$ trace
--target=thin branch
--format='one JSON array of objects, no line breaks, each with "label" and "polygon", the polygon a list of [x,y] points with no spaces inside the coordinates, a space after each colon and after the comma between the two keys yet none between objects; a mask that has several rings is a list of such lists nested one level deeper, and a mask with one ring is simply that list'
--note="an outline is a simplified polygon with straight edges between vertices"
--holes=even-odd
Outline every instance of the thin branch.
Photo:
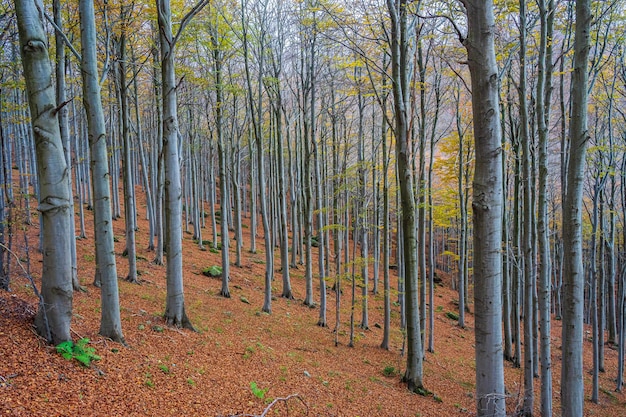
[{"label": "thin branch", "polygon": [[459,40],[462,45],[465,41],[465,37],[460,29],[454,20],[448,16],[444,15],[431,15],[425,16],[418,14],[416,14],[418,18],[425,19],[436,19],[440,18],[448,21],[452,26],[454,30],[457,34]]},{"label": "thin branch", "polygon": [[78,52],[74,47],[71,42],[63,32],[56,24],[52,18],[46,13],[44,13],[44,15],[46,19],[53,27],[57,33],[61,36],[68,47],[73,54],[77,59],[80,63],[82,60],[81,56]]},{"label": "thin branch", "polygon": [[10,254],[14,256],[18,265],[22,270],[29,280],[31,284],[34,294],[38,298],[39,302],[39,306],[41,310],[45,328],[46,328],[46,339],[48,343],[52,343],[52,337],[50,329],[49,322],[47,315],[47,312],[45,308],[45,302],[43,296],[39,291],[35,283],[33,278],[29,272],[25,269],[18,255],[5,245],[0,242],[0,247],[7,251]]},{"label": "thin branch", "polygon": [[191,9],[183,18],[178,29],[178,30],[171,43],[171,48],[173,49],[177,42],[182,32],[194,16],[200,12],[204,7],[210,3],[210,0],[200,0],[198,4]]},{"label": "thin branch", "polygon": [[305,408],[306,409],[306,413],[308,416],[308,407],[307,405],[299,394],[292,394],[286,397],[274,399],[266,408],[260,416],[261,417],[265,417],[267,414],[275,404],[279,402],[283,402],[287,403],[290,399],[295,398],[301,402]]}]

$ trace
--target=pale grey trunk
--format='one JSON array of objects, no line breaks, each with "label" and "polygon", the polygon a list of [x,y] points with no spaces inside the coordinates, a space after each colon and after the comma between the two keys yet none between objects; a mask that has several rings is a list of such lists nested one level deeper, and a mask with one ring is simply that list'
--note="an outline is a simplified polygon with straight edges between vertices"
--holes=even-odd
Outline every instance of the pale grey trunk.
[{"label": "pale grey trunk", "polygon": [[616,214],[615,211],[615,178],[611,176],[611,192],[609,202],[609,208],[608,235],[605,242],[608,253],[608,269],[607,274],[608,278],[607,283],[608,310],[607,315],[608,339],[607,341],[609,345],[615,345],[617,340],[617,319],[615,285],[615,277],[617,269],[617,260],[615,246]]},{"label": "pale grey trunk", "polygon": [[582,356],[583,342],[584,270],[582,256],[582,198],[586,152],[588,139],[587,120],[587,97],[588,73],[587,73],[591,19],[590,0],[576,0],[576,6],[574,52],[574,58],[571,85],[571,95],[572,99],[570,125],[570,142],[567,173],[567,183],[563,206],[563,251],[564,255],[563,298],[562,355],[561,384],[561,409],[563,417],[574,417],[583,415],[584,401],[583,376],[583,360]]},{"label": "pale grey trunk", "polygon": [[[420,289],[419,295],[420,311],[420,326],[422,333],[422,345],[424,345],[427,326],[426,321],[427,316],[426,307],[427,280],[426,267],[426,182],[425,164],[426,158],[425,152],[426,146],[426,126],[427,122],[426,109],[426,66],[429,62],[424,62],[424,58],[422,42],[419,39],[417,51],[417,63],[419,79],[419,99],[420,107],[419,111],[420,115],[418,123],[419,151],[417,171],[417,194],[418,211],[417,232],[417,251]],[[429,308],[432,309],[432,303]]]},{"label": "pale grey trunk", "polygon": [[[133,163],[131,157],[131,141],[129,121],[128,90],[126,71],[126,35],[123,31],[118,38],[118,75],[121,124],[121,138],[123,149],[123,174],[125,222],[126,247],[124,253],[127,255],[129,271],[126,280],[133,283],[138,283],[137,276],[135,227],[135,200],[133,168]],[[125,17],[126,11],[123,6],[121,14]]]},{"label": "pale grey trunk", "polygon": [[284,131],[287,133],[287,141],[289,141],[289,121],[285,116],[287,124],[283,132],[283,122],[282,115],[285,109],[283,101],[283,95],[281,87],[282,60],[284,52],[285,32],[280,30],[282,27],[282,8],[278,8],[277,12],[279,16],[278,30],[276,44],[276,52],[271,54],[271,59],[274,81],[273,87],[269,90],[273,92],[272,106],[275,125],[276,145],[276,155],[278,183],[278,209],[279,213],[278,217],[280,222],[279,226],[280,230],[279,237],[282,283],[282,291],[281,296],[288,299],[293,299],[293,294],[291,284],[289,265],[289,235],[287,201],[287,187],[285,178],[284,143]]},{"label": "pale grey trunk", "polygon": [[38,179],[40,186],[39,205],[38,209],[42,215],[43,235],[43,262],[40,306],[35,321],[37,332],[50,343],[56,344],[71,339],[70,326],[72,315],[72,265],[67,255],[71,250],[71,219],[70,214],[71,204],[69,192],[69,169],[66,163],[62,145],[57,114],[60,109],[57,107],[53,85],[47,38],[43,28],[43,11],[35,1],[25,0],[16,0],[15,5],[20,43],[20,49],[35,141]]},{"label": "pale grey trunk", "polygon": [[[86,239],[85,226],[84,203],[84,181],[83,168],[85,164],[83,163],[84,154],[83,149],[84,145],[79,146],[79,141],[78,139],[82,132],[79,130],[78,119],[82,119],[77,114],[75,101],[73,100],[71,104],[73,117],[73,124],[72,122],[73,129],[75,156],[75,162],[76,166],[75,171],[75,181],[77,193],[79,210],[79,217],[80,231],[76,239]],[[69,91],[74,94],[73,88]]]},{"label": "pale grey trunk", "polygon": [[174,58],[174,38],[172,34],[170,0],[157,0],[157,6],[161,53],[161,67],[163,90],[163,146],[165,177],[165,226],[164,230],[167,234],[166,245],[166,266],[167,294],[164,318],[169,325],[194,329],[185,311],[183,283],[182,244],[182,212],[181,201],[182,193],[178,147],[179,135]]},{"label": "pale grey trunk", "polygon": [[367,185],[366,181],[365,154],[365,143],[363,123],[365,105],[363,100],[362,87],[360,82],[361,74],[356,72],[360,70],[358,67],[355,71],[355,77],[359,83],[357,87],[358,89],[358,142],[357,146],[358,156],[358,200],[357,225],[357,233],[361,251],[360,255],[362,286],[361,290],[362,302],[362,319],[360,325],[362,329],[369,329],[369,323],[368,288],[369,283],[368,240],[368,206],[366,192]]},{"label": "pale grey trunk", "polygon": [[[228,219],[229,203],[230,198],[227,174],[228,154],[228,147],[225,142],[223,124],[224,119],[223,114],[224,101],[223,92],[222,74],[223,62],[223,53],[219,47],[219,41],[216,28],[211,27],[211,39],[213,51],[213,69],[215,81],[216,95],[216,102],[214,106],[215,129],[217,145],[219,171],[220,203],[220,227],[222,271],[220,296],[230,298],[229,282],[230,278],[230,240]],[[217,246],[216,238],[213,242],[214,246]],[[216,235],[214,227],[214,236]]]},{"label": "pale grey trunk", "polygon": [[428,170],[427,185],[428,189],[427,193],[428,215],[428,270],[429,292],[429,330],[428,351],[434,353],[435,314],[434,303],[435,270],[436,266],[433,209],[433,183],[432,179],[436,142],[436,136],[438,128],[439,116],[441,109],[441,82],[442,76],[438,74],[434,83],[435,97],[435,112],[431,130],[429,163]]},{"label": "pale grey trunk", "polygon": [[471,76],[473,119],[476,162],[473,186],[474,261],[475,344],[476,366],[476,399],[478,416],[506,416],[502,341],[502,262],[501,255],[502,241],[502,160],[501,135],[499,119],[498,71],[494,46],[494,18],[492,1],[464,0],[468,21],[468,33],[464,43],[468,53],[468,62]]},{"label": "pale grey trunk", "polygon": [[149,168],[145,153],[143,138],[143,130],[141,124],[142,123],[140,113],[139,105],[138,84],[137,80],[138,76],[138,71],[135,65],[135,74],[133,78],[134,102],[135,117],[137,128],[137,144],[139,149],[139,153],[141,166],[141,170],[143,177],[145,191],[146,195],[147,215],[149,223],[149,237],[148,250],[154,250],[155,248],[154,242],[155,232],[155,222],[154,203],[151,182],[149,176]]},{"label": "pale grey trunk", "polygon": [[528,109],[526,94],[526,4],[525,0],[520,0],[519,4],[520,28],[520,48],[519,52],[520,66],[520,71],[518,91],[520,126],[520,140],[522,145],[523,187],[523,224],[522,243],[524,274],[524,290],[523,303],[524,325],[524,388],[523,415],[529,417],[533,415],[534,407],[534,354],[533,331],[533,319],[535,314],[533,302],[534,293],[533,289],[535,279],[533,253],[533,218],[535,214],[531,194],[532,181],[531,166],[531,143],[532,139],[529,132]]},{"label": "pale grey trunk", "polygon": [[[502,240],[503,244],[502,257],[502,272],[503,280],[502,284],[503,302],[503,316],[504,360],[514,362],[513,353],[513,347],[512,345],[513,337],[517,338],[518,334],[514,336],[512,330],[512,322],[511,318],[512,312],[512,291],[511,260],[508,224],[509,210],[505,203],[502,210]],[[509,182],[508,177],[508,166],[506,158],[502,158],[503,196],[505,201],[509,198],[508,187]],[[502,104],[501,109],[501,126],[502,132],[505,132],[506,106]],[[504,147],[506,143],[506,134],[502,134],[502,146]]]},{"label": "pale grey trunk", "polygon": [[[280,111],[282,107],[282,100],[279,91],[278,95],[280,104],[279,109],[276,113],[277,123],[277,146],[278,150],[277,154],[278,162],[279,188],[279,196],[281,228],[282,229],[280,247],[281,260],[282,282],[283,286],[281,296],[288,299],[293,299],[289,267],[289,236],[287,202],[287,195],[285,179],[284,157],[283,153],[284,146],[283,142],[282,121]],[[287,132],[289,128],[287,125]]]},{"label": "pale grey trunk", "polygon": [[[388,128],[386,118],[382,117],[381,127],[382,143],[383,173],[382,171],[383,181],[383,237],[383,270],[384,314],[383,337],[381,348],[389,350],[390,333],[391,323],[391,301],[390,268],[390,230],[389,207],[389,155],[387,142],[388,138]],[[382,107],[383,114],[387,112],[387,101],[385,96]]]},{"label": "pale grey trunk", "polygon": [[[156,137],[154,141],[153,152],[155,163],[153,163],[153,192],[155,203],[155,223],[157,243],[153,263],[157,265],[163,265],[163,258],[165,242],[165,233],[163,212],[164,194],[163,144],[162,100],[161,94],[162,88],[162,83],[160,78],[159,63],[159,51],[156,46],[152,48],[153,69],[153,83],[156,112],[156,122],[157,128]],[[157,35],[154,43],[159,44],[161,38]]]},{"label": "pale grey trunk", "polygon": [[[56,90],[57,106],[63,106],[58,113],[60,133],[65,155],[66,163],[70,168],[69,177],[70,221],[71,233],[73,238],[70,241],[71,249],[70,253],[71,257],[72,269],[71,275],[73,288],[75,291],[82,290],[78,279],[76,252],[74,201],[73,195],[71,169],[72,164],[71,159],[71,148],[69,135],[68,112],[66,105],[66,94],[65,71],[66,67],[65,44],[62,34],[58,32],[63,31],[60,0],[54,0],[53,5],[54,21],[57,27],[55,34],[56,60]],[[30,213],[28,204],[26,208],[29,217]],[[30,200],[26,197],[26,204]]]},{"label": "pale grey trunk", "polygon": [[465,328],[466,294],[466,284],[465,286],[467,272],[465,267],[466,265],[467,249],[466,245],[467,239],[467,222],[466,189],[464,179],[465,163],[464,130],[461,125],[461,113],[459,108],[460,102],[460,93],[457,86],[455,101],[456,109],[456,125],[459,141],[458,164],[458,184],[459,206],[459,222],[458,251],[459,260],[458,261],[458,287],[459,313],[458,324],[460,328]]},{"label": "pale grey trunk", "polygon": [[241,158],[241,152],[240,145],[241,135],[237,134],[236,148],[232,150],[233,160],[233,179],[232,177],[233,193],[234,218],[236,255],[235,264],[238,268],[242,266],[242,253],[243,243],[242,220],[242,213],[244,210],[242,206],[241,195],[242,195],[241,186],[242,181]]},{"label": "pale grey trunk", "polygon": [[120,314],[116,264],[114,248],[109,183],[110,177],[109,173],[106,138],[105,121],[100,92],[100,87],[97,66],[95,17],[93,1],[81,0],[79,4],[81,31],[81,50],[82,59],[81,68],[83,83],[83,102],[87,116],[88,130],[88,136],[90,147],[93,196],[94,228],[96,251],[96,281],[100,283],[101,297],[101,317],[100,334],[120,342],[124,341],[122,331]]},{"label": "pale grey trunk", "polygon": [[325,249],[325,243],[324,220],[323,215],[324,209],[322,196],[323,180],[320,170],[320,164],[319,145],[314,141],[314,172],[316,180],[316,194],[318,237],[318,262],[319,274],[320,296],[320,307],[317,325],[321,327],[326,327],[326,311],[327,307],[326,296],[326,288]]},{"label": "pale grey trunk", "polygon": [[249,177],[250,183],[249,185],[250,199],[250,253],[255,254],[257,251],[256,239],[257,235],[258,212],[257,203],[257,178],[258,172],[256,164],[255,148],[253,145],[253,136],[252,132],[249,132],[248,137],[248,146],[250,150],[249,160],[250,158],[250,173]]},{"label": "pale grey trunk", "polygon": [[[266,183],[264,146],[263,141],[263,96],[262,92],[265,67],[264,56],[262,52],[257,54],[258,62],[258,71],[256,83],[257,92],[253,95],[253,87],[249,65],[249,54],[248,49],[250,45],[247,29],[247,23],[242,14],[243,41],[245,72],[249,98],[249,102],[256,155],[257,168],[258,172],[256,176],[259,196],[259,201],[264,235],[265,257],[264,303],[261,311],[271,314],[273,269],[274,255],[273,251],[272,232],[270,226],[270,216],[268,207],[267,196],[269,187]],[[264,29],[260,29],[261,32],[257,41],[261,50],[266,47],[265,33]],[[242,9],[247,4],[242,1]]]},{"label": "pale grey trunk", "polygon": [[393,89],[396,147],[396,161],[400,191],[400,196],[402,212],[403,254],[406,295],[405,296],[407,349],[407,368],[403,378],[407,385],[409,390],[417,392],[423,389],[423,354],[420,325],[417,282],[417,252],[415,210],[415,200],[408,142],[409,86],[409,40],[412,35],[409,30],[407,19],[407,0],[387,0],[387,7],[391,22],[391,39],[392,91]]},{"label": "pale grey trunk", "polygon": [[553,37],[553,26],[554,0],[539,0],[540,22],[540,37],[538,65],[536,114],[537,118],[539,160],[538,161],[539,174],[538,195],[538,228],[539,264],[538,295],[540,326],[541,401],[541,415],[545,417],[552,417],[552,371],[551,348],[551,269],[548,208],[548,181],[549,177],[548,164],[548,128],[550,120],[550,109],[552,89],[552,43],[548,41]]}]

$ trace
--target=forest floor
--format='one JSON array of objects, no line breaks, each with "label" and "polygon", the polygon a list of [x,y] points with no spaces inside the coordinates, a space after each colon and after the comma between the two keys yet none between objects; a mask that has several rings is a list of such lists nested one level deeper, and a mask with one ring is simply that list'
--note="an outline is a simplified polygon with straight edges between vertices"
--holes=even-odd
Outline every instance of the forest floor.
[{"label": "forest floor", "polygon": [[[350,283],[344,280],[340,311],[339,346],[335,346],[335,294],[328,282],[328,325],[325,329],[316,325],[320,310],[304,306],[304,267],[290,270],[296,299],[274,298],[271,315],[261,313],[265,264],[260,230],[255,254],[249,253],[250,229],[244,229],[243,267],[231,267],[231,299],[219,297],[220,280],[202,275],[203,268],[221,264],[220,254],[199,250],[190,233],[184,233],[184,282],[187,313],[198,332],[167,327],[162,318],[166,295],[165,267],[152,264],[154,253],[147,250],[147,222],[139,215],[137,255],[141,286],[119,279],[122,325],[127,346],[111,342],[98,335],[100,315],[99,290],[92,285],[95,268],[91,212],[87,212],[87,240],[77,240],[80,281],[88,291],[75,294],[72,332],[76,340],[86,337],[101,359],[87,369],[74,360],[66,360],[34,333],[33,324],[36,302],[30,283],[16,266],[12,265],[11,293],[0,291],[0,416],[210,416],[261,415],[273,399],[296,395],[287,402],[274,405],[267,416],[434,416],[475,415],[475,381],[473,315],[468,313],[466,329],[461,328],[445,313],[457,311],[457,294],[449,288],[449,277],[435,289],[435,352],[426,354],[424,365],[424,385],[431,394],[425,396],[409,393],[400,380],[406,358],[401,356],[402,335],[399,329],[398,307],[393,307],[390,351],[379,348],[383,334],[383,294],[368,296],[370,329],[355,328],[355,347],[349,347]],[[591,387],[591,342],[585,338],[585,416],[626,416],[626,394],[614,392],[618,352],[606,345],[606,372],[600,375],[600,404],[589,402]],[[505,363],[508,413],[514,415],[521,407],[523,399],[523,372]],[[555,415],[559,415],[561,322],[553,321],[553,370]],[[127,260],[121,256],[124,248],[124,221],[114,221],[119,278],[127,275]],[[36,249],[38,230],[32,225],[28,230],[32,273],[39,282],[41,256]],[[14,248],[25,263],[23,237],[15,236]],[[273,292],[280,296],[281,277],[277,267]],[[360,287],[354,323],[361,323]],[[535,380],[537,416],[539,412],[539,379]],[[254,395],[251,384],[267,392]],[[319,288],[315,280],[315,299],[319,301]],[[205,240],[211,230],[204,229]]]}]

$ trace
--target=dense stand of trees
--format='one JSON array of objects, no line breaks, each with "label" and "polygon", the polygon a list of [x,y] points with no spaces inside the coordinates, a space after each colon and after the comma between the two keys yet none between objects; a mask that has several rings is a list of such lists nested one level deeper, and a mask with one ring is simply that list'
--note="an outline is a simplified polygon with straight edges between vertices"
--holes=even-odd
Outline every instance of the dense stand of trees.
[{"label": "dense stand of trees", "polygon": [[[257,253],[256,238],[262,236],[265,265],[263,312],[272,313],[272,281],[281,276],[281,296],[319,309],[318,326],[334,326],[337,344],[340,324],[349,320],[350,345],[354,345],[357,305],[361,311],[360,328],[370,327],[368,297],[381,291],[385,300],[383,348],[389,349],[392,309],[398,306],[406,342],[406,370],[403,379],[416,393],[428,388],[421,361],[436,348],[433,296],[438,274],[447,274],[458,292],[459,326],[464,328],[467,311],[475,315],[477,415],[503,415],[507,411],[502,360],[524,368],[523,414],[552,415],[551,319],[563,320],[561,394],[563,416],[583,415],[582,326],[590,324],[593,343],[592,401],[598,402],[598,372],[616,372],[616,390],[623,386],[626,309],[625,268],[626,224],[626,65],[624,61],[625,1],[449,1],[215,0],[171,7],[169,0],[124,2],[0,1],[0,289],[11,289],[13,237],[19,221],[31,222],[32,196],[37,200],[44,258],[37,329],[51,344],[70,339],[72,290],[79,290],[74,236],[95,240],[96,283],[102,294],[100,334],[123,343],[111,222],[122,215],[117,186],[122,178],[128,280],[136,283],[135,239],[138,199],[144,199],[149,223],[149,247],[167,270],[167,299],[164,316],[168,324],[194,329],[184,307],[183,231],[190,231],[200,250],[221,251],[221,296],[229,297],[230,267],[241,267],[247,251]],[[619,350],[618,370],[604,370],[604,350],[609,343]],[[303,264],[305,294],[293,293],[291,272]],[[84,223],[92,209],[95,236],[86,236]],[[350,318],[340,316],[342,302],[351,305]],[[334,308],[325,301],[330,290],[337,296]],[[398,286],[392,289],[389,270],[398,274]],[[534,383],[541,384],[541,401],[535,401]],[[244,237],[243,217],[249,217],[249,237]]]}]

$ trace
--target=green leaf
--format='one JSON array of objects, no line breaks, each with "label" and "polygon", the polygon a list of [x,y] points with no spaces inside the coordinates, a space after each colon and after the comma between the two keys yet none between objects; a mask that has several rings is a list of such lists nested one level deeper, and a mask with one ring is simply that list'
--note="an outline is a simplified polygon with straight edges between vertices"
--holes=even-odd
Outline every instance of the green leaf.
[{"label": "green leaf", "polygon": [[260,399],[264,398],[267,391],[267,389],[263,389],[259,388],[256,382],[252,381],[251,383],[250,381],[250,388],[254,396]]},{"label": "green leaf", "polygon": [[69,340],[70,341],[66,341],[59,343],[56,347],[57,352],[61,354],[68,353],[71,355],[74,345],[73,341]]}]

